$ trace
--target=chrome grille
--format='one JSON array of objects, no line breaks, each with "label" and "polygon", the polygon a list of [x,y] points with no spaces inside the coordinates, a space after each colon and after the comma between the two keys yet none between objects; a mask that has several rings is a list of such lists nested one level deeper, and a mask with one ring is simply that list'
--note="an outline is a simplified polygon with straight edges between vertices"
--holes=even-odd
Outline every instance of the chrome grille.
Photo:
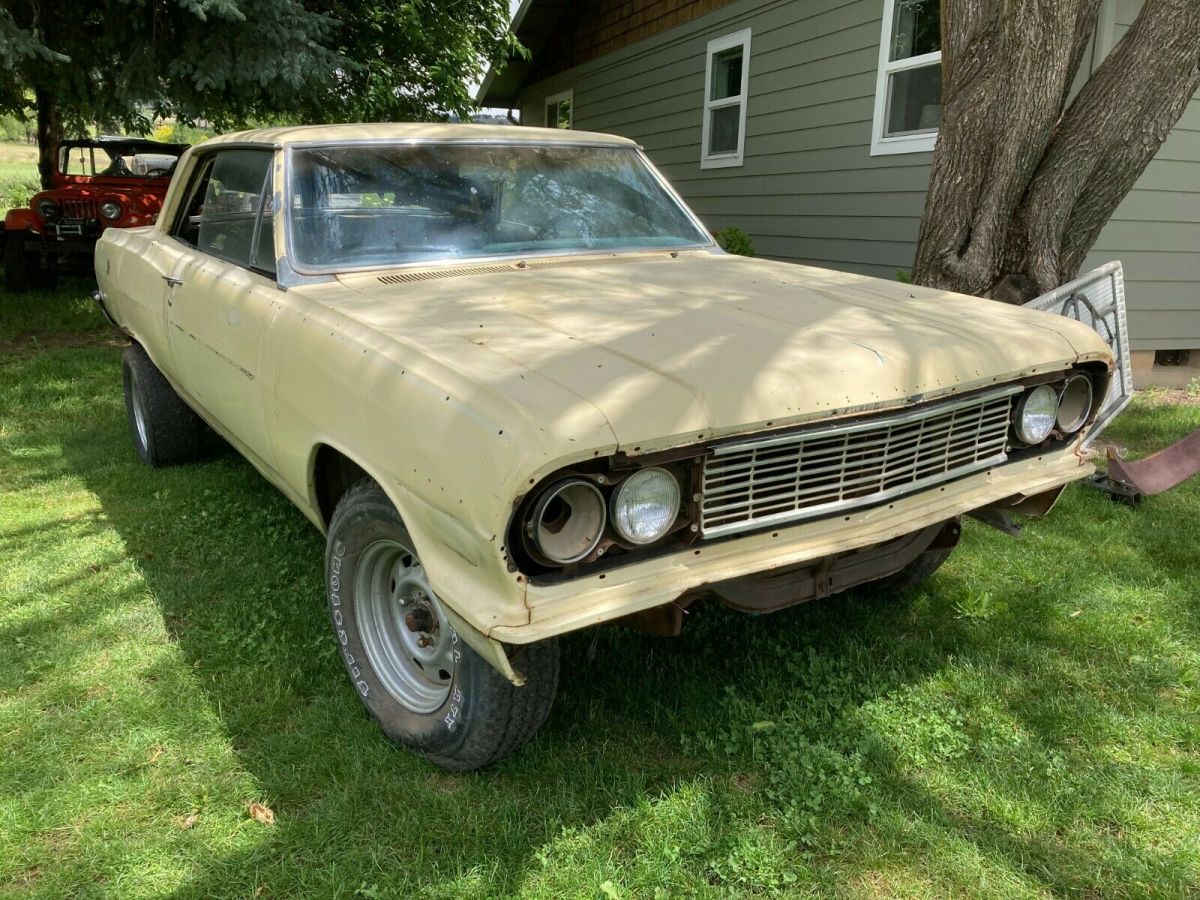
[{"label": "chrome grille", "polygon": [[700,533],[706,538],[805,519],[881,502],[1004,462],[1013,398],[1022,388],[1012,386],[975,396],[872,419],[714,447],[703,463]]},{"label": "chrome grille", "polygon": [[93,220],[99,218],[99,201],[84,199],[63,199],[62,204],[62,219],[84,219]]}]

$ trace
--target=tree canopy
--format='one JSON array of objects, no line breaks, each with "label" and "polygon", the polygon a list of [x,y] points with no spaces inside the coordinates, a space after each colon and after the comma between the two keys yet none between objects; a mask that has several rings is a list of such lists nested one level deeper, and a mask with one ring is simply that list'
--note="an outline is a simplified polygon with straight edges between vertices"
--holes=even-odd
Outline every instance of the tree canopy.
[{"label": "tree canopy", "polygon": [[482,74],[484,66],[519,47],[509,30],[506,0],[413,0],[392,4],[361,0],[321,3],[292,0],[95,0],[84,5],[50,0],[4,0],[0,10],[0,113],[36,111],[43,161],[62,134],[94,124],[146,131],[153,116],[209,121],[224,128],[255,120],[339,121],[442,118],[449,113],[468,114],[474,106],[466,83]]}]

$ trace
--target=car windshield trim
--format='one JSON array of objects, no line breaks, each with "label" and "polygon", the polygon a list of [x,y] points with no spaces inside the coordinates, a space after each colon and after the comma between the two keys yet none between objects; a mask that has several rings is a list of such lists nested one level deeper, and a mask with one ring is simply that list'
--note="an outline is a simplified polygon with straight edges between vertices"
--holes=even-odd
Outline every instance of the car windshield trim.
[{"label": "car windshield trim", "polygon": [[[353,140],[320,140],[285,143],[278,147],[283,150],[283,202],[276,211],[277,227],[283,228],[283,243],[289,270],[300,276],[331,276],[403,269],[422,269],[493,264],[543,258],[630,255],[715,249],[717,245],[702,222],[678,195],[636,143],[585,139],[540,141],[490,138],[418,138],[368,138]],[[420,146],[473,146],[543,149],[567,149],[586,148],[622,151],[633,155],[671,208],[680,214],[702,239],[694,241],[668,241],[607,247],[603,246],[516,249],[480,255],[446,255],[382,262],[372,261],[359,264],[316,265],[302,261],[296,252],[292,211],[295,200],[295,155],[299,151],[345,148],[394,147],[404,149]]]}]

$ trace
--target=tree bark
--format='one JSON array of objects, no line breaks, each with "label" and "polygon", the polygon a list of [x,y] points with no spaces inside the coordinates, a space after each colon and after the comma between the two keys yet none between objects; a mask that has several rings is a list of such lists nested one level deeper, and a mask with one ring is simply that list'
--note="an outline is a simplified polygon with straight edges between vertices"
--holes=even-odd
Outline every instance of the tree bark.
[{"label": "tree bark", "polygon": [[61,111],[49,90],[35,87],[34,94],[37,112],[37,123],[36,130],[38,149],[38,169],[43,190],[48,189],[52,186],[53,174],[55,170],[54,152],[64,137]]},{"label": "tree bark", "polygon": [[1015,301],[1056,286],[1072,278],[1110,215],[1153,157],[1200,84],[1200,0],[1147,0],[1134,25],[1073,100],[1069,100],[1089,40],[1095,31],[1100,0],[1060,0],[1051,4],[1018,0],[942,0],[943,113],[917,249],[913,280],[920,284]]},{"label": "tree bark", "polygon": [[1148,0],[1124,39],[1112,51],[1067,110],[1030,184],[1014,221],[1004,268],[1026,273],[1045,291],[1073,278],[1110,217],[1157,152],[1200,85],[1200,3],[1195,0]]}]

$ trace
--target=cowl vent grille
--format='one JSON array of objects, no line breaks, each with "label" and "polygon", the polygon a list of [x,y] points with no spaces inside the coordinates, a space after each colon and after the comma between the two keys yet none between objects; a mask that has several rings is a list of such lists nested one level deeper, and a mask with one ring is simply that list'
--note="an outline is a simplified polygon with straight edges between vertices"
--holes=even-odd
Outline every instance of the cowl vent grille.
[{"label": "cowl vent grille", "polygon": [[429,280],[469,276],[576,266],[592,266],[633,262],[668,261],[677,257],[678,253],[657,252],[653,253],[637,253],[596,256],[561,257],[550,259],[538,259],[501,264],[479,265],[397,272],[378,276],[379,283],[394,285]]}]

